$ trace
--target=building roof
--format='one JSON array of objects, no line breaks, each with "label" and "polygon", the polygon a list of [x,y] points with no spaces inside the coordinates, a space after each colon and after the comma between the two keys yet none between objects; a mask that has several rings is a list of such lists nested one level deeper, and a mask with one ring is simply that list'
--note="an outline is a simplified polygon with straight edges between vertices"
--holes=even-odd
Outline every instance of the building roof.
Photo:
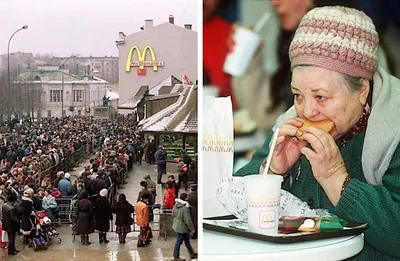
[{"label": "building roof", "polygon": [[154,100],[163,99],[167,98],[176,97],[180,95],[179,93],[168,93],[170,94],[166,94],[154,96],[148,97],[147,100]]},{"label": "building roof", "polygon": [[140,102],[148,92],[149,89],[148,86],[141,86],[139,90],[135,96],[134,96],[126,102],[118,107],[118,109],[135,109]]},{"label": "building roof", "polygon": [[[28,81],[34,81],[53,82],[57,82],[61,83],[63,79],[65,83],[66,82],[74,82],[85,81],[85,77],[69,73],[68,70],[60,70],[58,66],[43,66],[36,69],[30,69],[23,73],[19,74],[17,80],[21,82]],[[92,77],[91,82],[102,82],[107,83],[106,81],[97,77]]]},{"label": "building roof", "polygon": [[197,85],[183,85],[183,91],[179,94],[179,98],[176,102],[157,113],[148,118],[141,121],[138,126],[138,130],[142,132],[173,133],[179,133],[196,134],[198,129],[197,122]]},{"label": "building roof", "polygon": [[107,98],[110,98],[110,100],[118,100],[119,98],[119,94],[116,92],[110,89],[108,89],[106,94]]},{"label": "building roof", "polygon": [[153,95],[158,95],[158,94],[160,90],[163,86],[174,86],[175,84],[182,83],[182,82],[175,77],[176,76],[171,75],[166,78],[162,80],[162,81],[150,88],[149,93]]}]

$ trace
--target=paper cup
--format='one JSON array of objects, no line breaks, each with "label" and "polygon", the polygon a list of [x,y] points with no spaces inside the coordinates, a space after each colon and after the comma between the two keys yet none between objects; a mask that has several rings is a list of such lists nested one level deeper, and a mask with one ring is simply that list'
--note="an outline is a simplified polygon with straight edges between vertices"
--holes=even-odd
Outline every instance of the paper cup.
[{"label": "paper cup", "polygon": [[246,72],[253,57],[262,40],[262,38],[256,33],[248,29],[242,27],[238,27],[233,35],[233,39],[235,44],[231,53],[228,54],[225,60],[224,66],[223,68],[224,72],[236,77],[241,77]]},{"label": "paper cup", "polygon": [[248,221],[249,229],[251,232],[269,235],[274,235],[278,234],[279,212],[280,206],[281,184],[283,180],[283,176],[269,174],[267,175],[251,175],[243,178],[247,205]]}]

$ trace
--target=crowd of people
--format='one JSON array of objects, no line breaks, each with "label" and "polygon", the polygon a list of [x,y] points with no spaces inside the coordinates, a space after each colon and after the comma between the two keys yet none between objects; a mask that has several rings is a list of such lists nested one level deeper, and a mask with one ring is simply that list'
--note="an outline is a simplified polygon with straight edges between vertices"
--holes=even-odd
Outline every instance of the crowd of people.
[{"label": "crowd of people", "polygon": [[[94,207],[99,199],[103,198],[105,188],[106,194],[112,193],[106,200],[113,202],[116,190],[124,182],[122,173],[131,170],[134,162],[139,158],[141,143],[139,138],[134,133],[134,126],[123,116],[119,116],[114,122],[105,121],[99,122],[87,117],[69,117],[62,119],[42,119],[36,122],[31,122],[23,128],[15,128],[11,132],[1,133],[0,160],[0,216],[5,203],[6,215],[2,215],[2,227],[8,234],[9,241],[8,254],[13,255],[18,253],[14,242],[16,233],[22,233],[24,237],[24,243],[28,245],[30,232],[34,228],[35,216],[31,214],[40,211],[44,211],[53,222],[57,220],[59,209],[56,198],[66,196],[74,196],[78,201],[75,214],[77,232],[82,236],[82,243],[86,244],[90,243],[87,236],[89,231],[94,232],[82,223],[83,219],[82,214],[86,209],[82,206],[87,198]],[[83,156],[92,155],[99,148],[81,175],[71,182],[71,176],[68,172],[76,165]],[[107,241],[101,232],[102,241]],[[107,229],[97,229],[102,232]],[[136,151],[131,151],[133,146]]]},{"label": "crowd of people", "polygon": [[[146,175],[140,185],[144,189],[140,192],[136,204],[129,203],[124,193],[117,196],[116,190],[126,183],[126,173],[133,169],[134,163],[142,164],[142,158],[150,164],[160,164],[160,154],[155,149],[154,140],[149,140],[142,144],[141,138],[134,133],[135,127],[122,115],[112,122],[105,121],[99,122],[87,117],[70,117],[62,119],[43,119],[37,122],[31,122],[24,128],[13,129],[13,131],[1,134],[0,159],[0,211],[5,210],[2,216],[2,229],[8,233],[8,255],[14,255],[18,253],[15,247],[15,237],[18,232],[24,234],[24,244],[29,244],[31,231],[36,229],[33,212],[44,211],[53,223],[58,221],[60,209],[57,198],[72,197],[70,216],[73,226],[73,235],[80,235],[82,245],[90,245],[89,235],[96,231],[99,236],[99,243],[108,243],[107,234],[110,230],[110,223],[115,213],[115,222],[120,244],[126,243],[126,237],[134,223],[141,228],[137,246],[141,247],[151,242],[152,234],[150,226],[154,216],[153,211],[157,194],[155,182],[151,180],[150,175]],[[193,175],[198,164],[188,156],[184,149],[177,165],[181,162],[187,163],[184,170],[178,169],[179,177]],[[181,181],[188,190],[188,178],[180,178],[178,183],[172,174],[167,184],[173,184],[173,196],[169,205],[161,208],[172,209],[178,196]],[[79,159],[90,155],[90,162],[77,177],[72,177],[69,171],[76,167]],[[190,214],[191,218],[188,227],[193,227],[197,222],[197,204],[191,208]],[[166,164],[166,154],[162,153],[162,164]],[[166,167],[161,173],[166,175]],[[198,233],[190,230],[193,235]]]}]

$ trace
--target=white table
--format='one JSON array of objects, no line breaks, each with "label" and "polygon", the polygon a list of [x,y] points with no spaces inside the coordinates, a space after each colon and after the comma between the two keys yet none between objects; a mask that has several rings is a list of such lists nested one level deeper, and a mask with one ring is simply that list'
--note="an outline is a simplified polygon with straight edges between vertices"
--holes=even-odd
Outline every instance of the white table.
[{"label": "white table", "polygon": [[346,259],[356,255],[363,249],[364,243],[364,234],[354,236],[310,241],[298,243],[284,244],[279,244],[250,239],[211,231],[203,229],[203,260],[206,261],[258,261],[272,261],[276,260],[283,261],[290,260],[303,261],[301,260],[314,261],[334,261]]}]

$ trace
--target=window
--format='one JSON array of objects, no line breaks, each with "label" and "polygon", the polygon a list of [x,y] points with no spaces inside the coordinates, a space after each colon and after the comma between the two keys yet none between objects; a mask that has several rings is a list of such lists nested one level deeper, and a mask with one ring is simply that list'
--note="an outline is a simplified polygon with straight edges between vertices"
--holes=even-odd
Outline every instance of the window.
[{"label": "window", "polygon": [[73,91],[74,99],[73,97],[73,102],[81,102],[83,101],[82,96],[83,98],[83,90],[75,90]]},{"label": "window", "polygon": [[50,118],[51,118],[51,110],[47,110],[47,117]]},{"label": "window", "polygon": [[61,102],[63,99],[62,90],[50,90],[50,102]]}]

